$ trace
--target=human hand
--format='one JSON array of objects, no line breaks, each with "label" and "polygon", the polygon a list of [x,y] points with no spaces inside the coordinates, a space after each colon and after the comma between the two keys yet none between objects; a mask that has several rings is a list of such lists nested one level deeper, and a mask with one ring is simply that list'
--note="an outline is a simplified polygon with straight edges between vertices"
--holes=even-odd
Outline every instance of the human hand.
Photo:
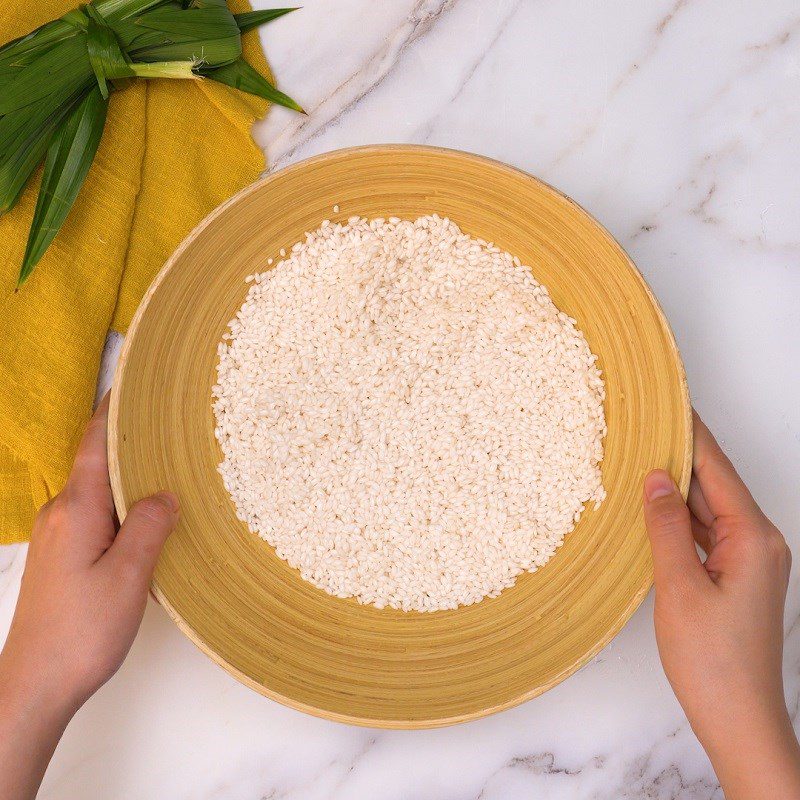
[{"label": "human hand", "polygon": [[0,763],[13,764],[13,753],[3,752],[17,739],[27,759],[38,759],[41,775],[19,774],[13,784],[7,773],[0,773],[0,797],[25,797],[33,795],[60,733],[76,710],[117,671],[131,646],[143,617],[152,573],[162,547],[178,518],[178,502],[174,495],[164,492],[134,504],[121,527],[116,520],[109,480],[106,447],[108,401],[106,397],[89,423],[64,490],[41,510],[35,520],[17,606],[4,650],[0,655]]},{"label": "human hand", "polygon": [[[650,473],[645,480],[645,516],[653,554],[655,581],[655,627],[659,651],[667,677],[694,730],[710,757],[729,799],[800,797],[800,754],[785,704],[782,676],[783,615],[792,555],[781,533],[760,510],[736,471],[700,418],[695,413],[693,474],[686,505],[669,475],[661,469]],[[703,562],[697,552],[695,542],[707,553]],[[770,780],[792,781],[767,786]]]}]

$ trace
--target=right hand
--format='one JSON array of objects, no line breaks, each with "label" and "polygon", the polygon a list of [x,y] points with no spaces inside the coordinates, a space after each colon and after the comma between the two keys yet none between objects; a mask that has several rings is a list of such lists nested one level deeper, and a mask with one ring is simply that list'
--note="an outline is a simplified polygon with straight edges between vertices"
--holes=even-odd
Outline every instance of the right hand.
[{"label": "right hand", "polygon": [[[667,677],[694,730],[710,756],[729,800],[737,798],[800,798],[800,753],[785,704],[782,675],[783,615],[792,555],[781,533],[763,513],[701,419],[695,414],[693,475],[686,504],[670,476],[662,470],[652,471],[645,480],[645,517],[652,548],[655,577],[655,627],[659,651]],[[695,542],[707,553],[703,562],[697,552]]]}]

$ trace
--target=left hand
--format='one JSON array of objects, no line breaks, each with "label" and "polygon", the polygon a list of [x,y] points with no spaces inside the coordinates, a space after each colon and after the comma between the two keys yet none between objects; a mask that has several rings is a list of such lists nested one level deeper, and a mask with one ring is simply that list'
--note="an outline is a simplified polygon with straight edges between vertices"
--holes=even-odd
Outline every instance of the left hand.
[{"label": "left hand", "polygon": [[[0,764],[15,755],[4,751],[15,738],[24,746],[25,733],[29,734],[27,755],[35,760],[37,747],[51,753],[65,725],[77,709],[117,671],[128,652],[142,620],[152,574],[164,542],[178,520],[178,499],[165,491],[135,503],[122,525],[117,524],[109,480],[106,445],[108,401],[106,397],[89,423],[64,490],[37,513],[15,614],[0,660]],[[33,796],[26,780],[4,784],[5,775],[0,773],[0,797]]]}]

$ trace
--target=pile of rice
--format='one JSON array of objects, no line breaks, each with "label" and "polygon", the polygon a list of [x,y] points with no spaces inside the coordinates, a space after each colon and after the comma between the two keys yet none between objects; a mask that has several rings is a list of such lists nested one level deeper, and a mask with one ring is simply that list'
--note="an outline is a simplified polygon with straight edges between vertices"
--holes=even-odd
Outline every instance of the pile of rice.
[{"label": "pile of rice", "polygon": [[526,266],[494,245],[464,234],[454,222],[434,215],[415,220],[350,218],[346,224],[323,223],[271,270],[250,277],[250,291],[219,347],[218,381],[213,390],[217,438],[225,458],[218,468],[240,518],[309,582],[336,596],[405,610],[430,611],[454,608],[496,596],[521,574],[544,565],[576,523],[589,500],[598,505],[605,497],[600,470],[605,432],[603,383],[596,361],[574,319],[559,311]]}]

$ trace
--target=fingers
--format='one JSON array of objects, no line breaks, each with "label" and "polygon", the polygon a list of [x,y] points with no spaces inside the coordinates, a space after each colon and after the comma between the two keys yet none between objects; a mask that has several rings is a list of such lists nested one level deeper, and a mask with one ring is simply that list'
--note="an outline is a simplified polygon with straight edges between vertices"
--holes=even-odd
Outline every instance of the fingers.
[{"label": "fingers", "polygon": [[694,416],[694,447],[693,470],[710,514],[715,518],[722,516],[751,515],[756,514],[760,517],[761,512],[747,488],[709,430],[695,411]]},{"label": "fingers", "polygon": [[663,470],[654,470],[646,477],[644,487],[644,506],[645,520],[652,550],[656,588],[685,580],[696,582],[707,580],[707,575],[695,547],[689,510],[672,478]]},{"label": "fingers", "polygon": [[713,529],[707,527],[692,514],[691,517],[691,523],[692,531],[695,542],[699,545],[706,555],[710,555],[716,542]]},{"label": "fingers", "polygon": [[107,422],[109,398],[108,392],[99,405],[87,426],[77,452],[67,484],[67,491],[78,495],[83,499],[88,499],[97,507],[113,512],[113,501],[111,493],[108,469],[107,448]]},{"label": "fingers", "polygon": [[688,493],[687,504],[691,513],[691,523],[694,539],[708,556],[711,552],[715,543],[715,534],[713,525],[714,516],[709,509],[696,475],[692,475]]},{"label": "fingers", "polygon": [[702,525],[706,527],[711,526],[715,518],[709,509],[708,504],[704,495],[697,476],[692,474],[688,493],[687,504],[691,512]]},{"label": "fingers", "polygon": [[113,544],[104,557],[109,569],[116,570],[121,573],[120,577],[127,581],[133,581],[138,591],[147,592],[157,561],[165,541],[176,525],[179,514],[179,501],[173,493],[162,492],[137,502],[133,505],[121,526]]}]

